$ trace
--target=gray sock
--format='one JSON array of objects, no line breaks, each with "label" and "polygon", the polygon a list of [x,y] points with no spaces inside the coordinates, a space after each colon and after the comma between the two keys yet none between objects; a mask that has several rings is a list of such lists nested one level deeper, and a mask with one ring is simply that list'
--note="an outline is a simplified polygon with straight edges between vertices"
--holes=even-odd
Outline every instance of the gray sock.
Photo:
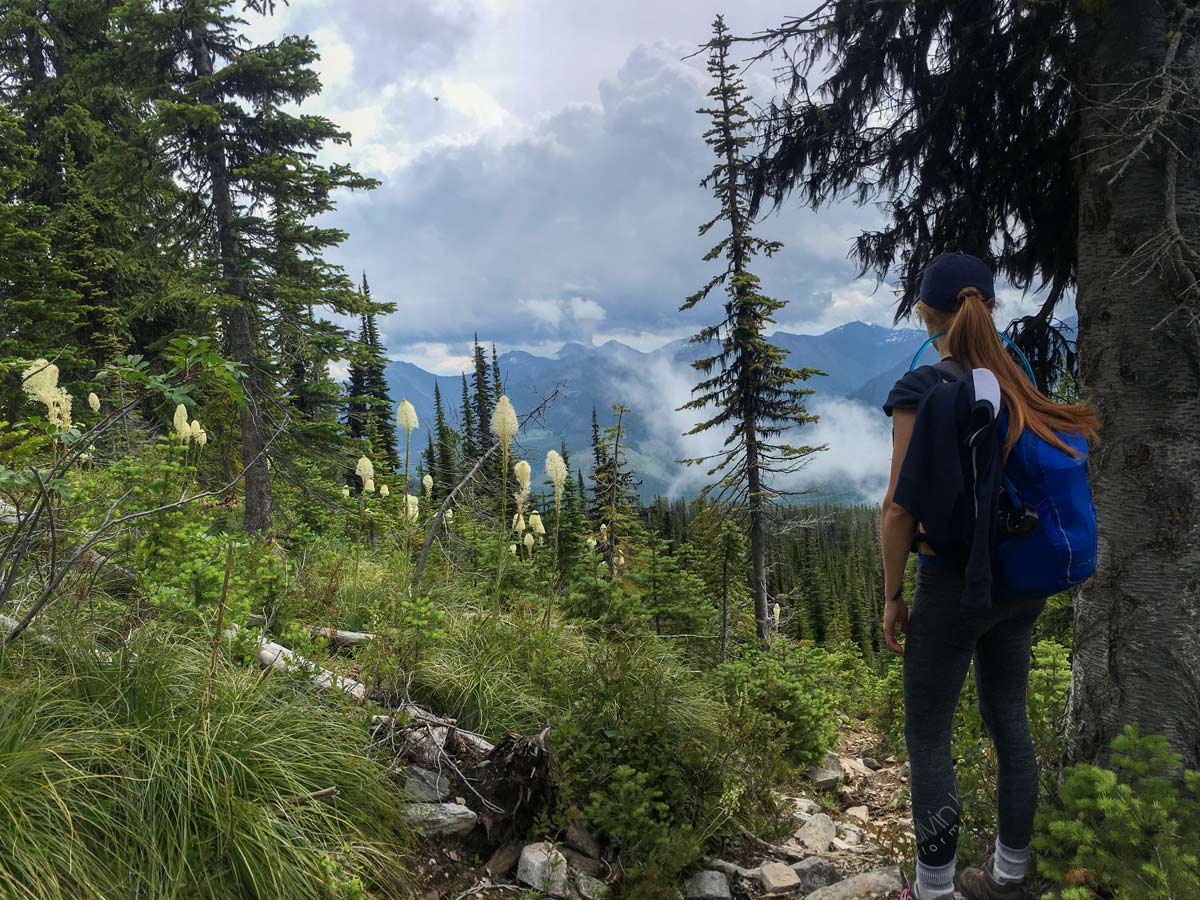
[{"label": "gray sock", "polygon": [[916,870],[917,883],[916,887],[919,900],[939,900],[944,897],[952,897],[954,890],[954,877],[957,860],[953,859],[948,863],[941,866],[928,866],[918,860]]},{"label": "gray sock", "polygon": [[995,852],[991,858],[992,866],[991,874],[996,881],[1001,884],[1018,883],[1025,879],[1029,857],[1029,848],[1017,849],[1009,848],[997,839],[995,846]]}]

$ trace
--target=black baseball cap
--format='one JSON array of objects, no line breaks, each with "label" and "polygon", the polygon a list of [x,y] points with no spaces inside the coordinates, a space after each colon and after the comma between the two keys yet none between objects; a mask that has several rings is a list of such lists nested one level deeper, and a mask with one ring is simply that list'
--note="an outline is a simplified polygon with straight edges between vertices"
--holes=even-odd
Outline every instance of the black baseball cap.
[{"label": "black baseball cap", "polygon": [[993,275],[987,264],[977,257],[966,253],[944,253],[934,258],[924,269],[919,290],[919,299],[928,306],[949,313],[956,311],[959,305],[958,294],[963,288],[974,287],[980,290],[988,300],[995,296]]}]

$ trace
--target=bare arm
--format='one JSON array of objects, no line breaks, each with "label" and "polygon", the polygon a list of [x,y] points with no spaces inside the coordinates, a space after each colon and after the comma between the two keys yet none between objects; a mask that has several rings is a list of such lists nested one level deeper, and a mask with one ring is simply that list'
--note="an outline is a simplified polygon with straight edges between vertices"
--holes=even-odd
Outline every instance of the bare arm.
[{"label": "bare arm", "polygon": [[895,410],[893,417],[893,450],[888,488],[881,504],[881,546],[884,575],[885,610],[883,627],[885,641],[889,649],[899,654],[904,653],[895,633],[897,624],[902,632],[907,633],[907,606],[903,597],[903,580],[905,567],[916,524],[910,512],[892,500],[900,468],[909,444],[915,419],[915,410]]}]

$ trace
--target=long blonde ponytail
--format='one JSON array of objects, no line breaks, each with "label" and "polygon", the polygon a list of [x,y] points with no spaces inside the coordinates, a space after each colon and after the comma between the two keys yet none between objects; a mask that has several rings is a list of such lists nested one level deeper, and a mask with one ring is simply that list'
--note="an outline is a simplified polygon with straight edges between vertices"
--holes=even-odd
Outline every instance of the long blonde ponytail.
[{"label": "long blonde ponytail", "polygon": [[1009,422],[1004,451],[1006,457],[1026,427],[1032,429],[1038,436],[1068,453],[1076,453],[1058,437],[1057,432],[1083,434],[1091,444],[1099,438],[1099,418],[1093,408],[1085,403],[1066,404],[1055,402],[1038,391],[1006,350],[995,329],[993,318],[994,300],[985,297],[977,287],[967,287],[958,292],[958,309],[952,313],[943,312],[918,301],[917,310],[920,317],[936,331],[945,332],[937,341],[937,347],[967,369],[986,368],[996,374],[1007,409]]}]

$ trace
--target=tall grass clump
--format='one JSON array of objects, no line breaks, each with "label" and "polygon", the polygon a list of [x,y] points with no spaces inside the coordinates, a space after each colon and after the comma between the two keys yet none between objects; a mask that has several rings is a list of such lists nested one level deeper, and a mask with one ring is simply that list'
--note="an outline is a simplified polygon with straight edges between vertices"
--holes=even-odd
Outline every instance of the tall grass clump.
[{"label": "tall grass clump", "polygon": [[[406,842],[396,786],[389,782],[384,767],[364,755],[365,729],[344,711],[323,708],[294,683],[220,661],[209,676],[211,645],[160,629],[143,629],[123,648],[109,655],[87,638],[67,638],[60,647],[29,639],[7,648],[0,658],[0,875],[6,897],[27,898],[344,898],[401,896],[404,891],[401,857]],[[334,787],[334,796],[313,796]]]}]

